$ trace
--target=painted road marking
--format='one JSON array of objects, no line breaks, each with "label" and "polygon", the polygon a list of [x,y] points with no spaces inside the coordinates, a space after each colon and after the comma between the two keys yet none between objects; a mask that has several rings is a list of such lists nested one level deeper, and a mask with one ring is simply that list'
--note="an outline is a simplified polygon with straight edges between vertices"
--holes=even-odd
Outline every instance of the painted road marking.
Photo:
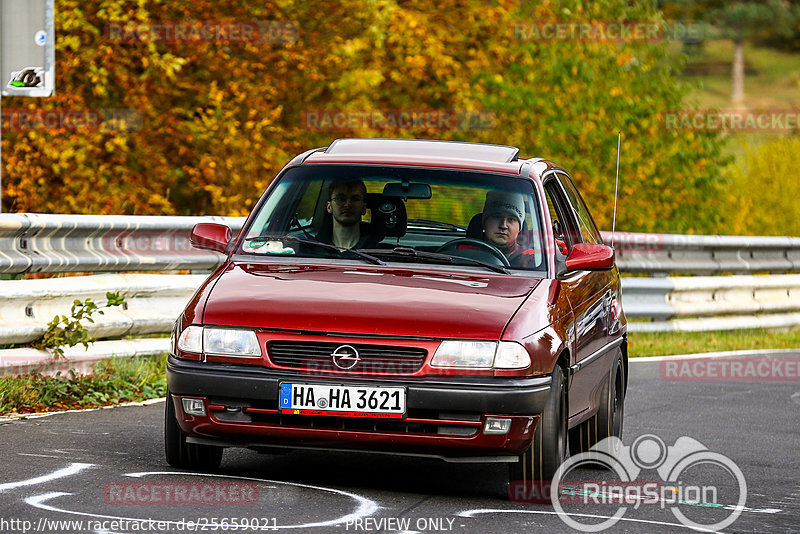
[{"label": "painted road marking", "polygon": [[[540,515],[561,515],[557,512],[553,511],[524,510],[488,509],[475,509],[473,510],[466,510],[458,513],[458,517],[467,517],[471,518],[479,514],[512,513],[539,514]],[[708,532],[716,532],[718,531],[684,525],[680,523],[663,522],[659,521],[621,517],[617,520],[622,521],[670,526],[675,526],[697,531]],[[586,514],[568,513],[572,517],[580,517],[602,519],[611,519],[612,516],[597,515],[591,514]]]},{"label": "painted road marking", "polygon": [[[270,525],[269,530],[332,526],[357,520],[373,514],[380,508],[374,501],[362,496],[342,490],[298,483],[229,475],[163,471],[156,472],[145,472],[129,473],[122,475],[139,478],[152,475],[163,475],[198,476],[246,480],[311,489],[346,496],[357,502],[358,506],[354,512],[331,520],[294,525]],[[24,502],[34,507],[48,511],[104,519],[121,520],[140,523],[148,521],[152,518],[144,519],[76,511],[59,508],[45,502],[59,497],[73,495],[72,493],[58,492],[51,492],[26,498]],[[181,523],[177,521],[159,520],[165,523],[176,525]]]},{"label": "painted road marking", "polygon": [[40,484],[61,478],[67,477],[94,466],[94,464],[84,463],[73,463],[67,467],[42,476],[20,481],[0,484],[0,493],[15,488]]}]

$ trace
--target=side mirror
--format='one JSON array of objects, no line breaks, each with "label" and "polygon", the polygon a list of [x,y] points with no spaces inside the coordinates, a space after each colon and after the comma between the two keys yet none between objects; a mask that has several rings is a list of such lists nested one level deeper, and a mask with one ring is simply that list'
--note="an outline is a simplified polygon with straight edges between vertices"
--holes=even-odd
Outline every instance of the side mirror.
[{"label": "side mirror", "polygon": [[190,242],[194,247],[224,253],[231,238],[232,234],[230,228],[224,225],[213,223],[198,223],[193,227],[190,237]]},{"label": "side mirror", "polygon": [[566,271],[572,271],[579,270],[594,271],[611,270],[614,266],[615,251],[609,246],[597,244],[575,244],[566,260]]}]

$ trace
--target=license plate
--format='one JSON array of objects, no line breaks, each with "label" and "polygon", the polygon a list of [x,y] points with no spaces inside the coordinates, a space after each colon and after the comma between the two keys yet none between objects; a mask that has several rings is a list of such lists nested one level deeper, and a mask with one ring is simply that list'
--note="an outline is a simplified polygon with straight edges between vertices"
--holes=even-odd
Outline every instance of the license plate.
[{"label": "license plate", "polygon": [[340,385],[292,383],[280,383],[279,404],[281,413],[287,414],[378,418],[402,418],[405,412],[406,390],[402,387],[345,386]]}]

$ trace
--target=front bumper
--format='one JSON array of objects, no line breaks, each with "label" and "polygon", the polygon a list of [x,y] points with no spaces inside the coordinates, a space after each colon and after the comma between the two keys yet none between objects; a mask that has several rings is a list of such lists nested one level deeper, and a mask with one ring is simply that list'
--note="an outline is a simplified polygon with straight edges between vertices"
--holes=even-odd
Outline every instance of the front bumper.
[{"label": "front bumper", "polygon": [[[167,366],[167,377],[179,424],[191,442],[255,448],[283,447],[364,450],[440,457],[446,459],[469,458],[489,460],[513,461],[530,446],[536,424],[549,396],[550,377],[516,378],[441,376],[423,378],[315,376],[311,378],[299,372],[182,360],[170,356]],[[321,416],[314,417],[280,414],[277,408],[280,381],[301,380],[308,383],[329,383],[402,386],[406,388],[406,418],[391,421]],[[500,435],[483,433],[486,417],[510,418],[512,422],[508,433]],[[194,416],[183,413],[181,397],[203,398],[206,406],[207,416]]]}]

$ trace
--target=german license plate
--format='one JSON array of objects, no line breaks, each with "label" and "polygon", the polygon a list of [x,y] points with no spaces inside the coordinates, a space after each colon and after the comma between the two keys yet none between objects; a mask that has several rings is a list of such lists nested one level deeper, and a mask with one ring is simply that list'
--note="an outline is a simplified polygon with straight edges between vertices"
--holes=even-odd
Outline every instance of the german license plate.
[{"label": "german license plate", "polygon": [[406,390],[402,387],[352,386],[320,384],[292,383],[285,382],[280,384],[279,402],[280,412],[286,414],[380,418],[402,418],[405,412]]}]

